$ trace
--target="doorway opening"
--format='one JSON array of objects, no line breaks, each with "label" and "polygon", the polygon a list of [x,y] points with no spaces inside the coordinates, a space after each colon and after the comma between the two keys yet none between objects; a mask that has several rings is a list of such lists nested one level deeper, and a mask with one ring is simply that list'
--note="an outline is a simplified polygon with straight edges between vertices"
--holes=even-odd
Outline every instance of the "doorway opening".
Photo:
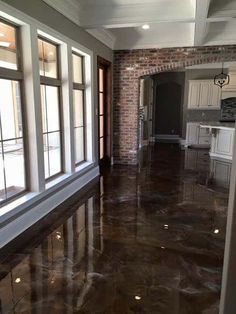
[{"label": "doorway opening", "polygon": [[109,166],[111,163],[112,150],[111,123],[111,75],[111,63],[108,61],[98,56],[98,156],[99,164],[101,167],[105,166]]}]

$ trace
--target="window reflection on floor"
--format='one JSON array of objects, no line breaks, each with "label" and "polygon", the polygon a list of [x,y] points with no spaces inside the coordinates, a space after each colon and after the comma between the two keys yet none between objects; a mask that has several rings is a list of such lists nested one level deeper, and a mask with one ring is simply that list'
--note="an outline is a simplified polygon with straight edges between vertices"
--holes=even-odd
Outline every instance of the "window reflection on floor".
[{"label": "window reflection on floor", "polygon": [[[76,308],[82,304],[87,291],[90,287],[91,283],[88,276],[93,270],[96,257],[96,252],[101,252],[103,246],[101,234],[102,216],[100,213],[100,208],[94,208],[95,201],[93,197],[78,208],[70,218],[66,220],[64,224],[58,227],[49,234],[37,248],[33,249],[33,253],[27,256],[22,254],[25,258],[21,259],[21,255],[17,256],[13,261],[14,265],[9,273],[4,265],[0,265],[0,314],[8,313],[14,309],[14,313],[31,313],[36,310],[38,313],[42,313],[46,309],[52,309],[65,311]],[[93,224],[98,227],[93,229]]]}]

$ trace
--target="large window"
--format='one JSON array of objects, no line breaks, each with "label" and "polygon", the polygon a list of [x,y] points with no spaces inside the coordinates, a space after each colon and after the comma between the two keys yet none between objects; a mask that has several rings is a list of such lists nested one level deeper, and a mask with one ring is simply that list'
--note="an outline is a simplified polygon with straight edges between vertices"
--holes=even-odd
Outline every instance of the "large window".
[{"label": "large window", "polygon": [[41,83],[41,102],[43,130],[44,152],[45,175],[45,179],[49,179],[62,172],[62,140],[61,121],[60,98],[60,90],[61,82],[59,78],[58,53],[58,46],[53,43],[39,37],[38,42],[39,59]]},{"label": "large window", "polygon": [[101,161],[104,158],[105,146],[105,103],[104,104],[105,100],[104,81],[104,70],[103,68],[99,68],[99,157]]},{"label": "large window", "polygon": [[74,124],[75,150],[75,161],[76,165],[86,160],[85,151],[85,96],[84,89],[85,91],[84,78],[84,58],[76,53],[72,53],[73,61],[73,102]]},{"label": "large window", "polygon": [[73,180],[83,174],[85,169],[94,162],[93,131],[93,110],[91,66],[92,68],[92,52],[63,35],[31,19],[24,15],[24,22],[20,13],[13,9],[3,4],[0,14],[0,208],[0,216],[20,206],[27,207],[36,194],[43,198],[52,189],[62,187],[72,179]]},{"label": "large window", "polygon": [[17,35],[18,31],[16,27],[4,21],[0,21],[0,203],[8,200],[23,192],[26,188],[25,161],[24,139],[23,128],[22,106],[21,95],[21,82],[23,77],[18,56],[19,54],[19,49],[17,41]]}]

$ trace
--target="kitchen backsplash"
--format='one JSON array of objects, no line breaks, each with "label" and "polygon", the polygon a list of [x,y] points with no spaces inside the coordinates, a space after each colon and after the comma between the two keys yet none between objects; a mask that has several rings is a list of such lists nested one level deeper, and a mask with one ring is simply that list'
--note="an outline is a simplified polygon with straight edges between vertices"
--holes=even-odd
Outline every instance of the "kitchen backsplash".
[{"label": "kitchen backsplash", "polygon": [[229,98],[222,100],[221,105],[221,118],[219,118],[223,121],[235,121],[236,111],[236,97],[233,97]]},{"label": "kitchen backsplash", "polygon": [[208,121],[219,121],[221,116],[220,111],[221,110],[187,110],[187,113],[186,118],[187,122],[191,122]]}]

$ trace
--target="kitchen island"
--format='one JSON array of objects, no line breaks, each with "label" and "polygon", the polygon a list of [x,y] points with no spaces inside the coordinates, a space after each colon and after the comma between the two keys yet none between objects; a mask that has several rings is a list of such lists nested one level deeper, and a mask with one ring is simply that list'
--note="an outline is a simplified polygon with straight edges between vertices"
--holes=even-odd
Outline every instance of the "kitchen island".
[{"label": "kitchen island", "polygon": [[210,154],[211,158],[223,160],[232,161],[233,149],[234,139],[235,127],[235,123],[210,122],[203,122],[201,123],[200,124],[200,128],[206,129],[209,133],[211,136]]}]

